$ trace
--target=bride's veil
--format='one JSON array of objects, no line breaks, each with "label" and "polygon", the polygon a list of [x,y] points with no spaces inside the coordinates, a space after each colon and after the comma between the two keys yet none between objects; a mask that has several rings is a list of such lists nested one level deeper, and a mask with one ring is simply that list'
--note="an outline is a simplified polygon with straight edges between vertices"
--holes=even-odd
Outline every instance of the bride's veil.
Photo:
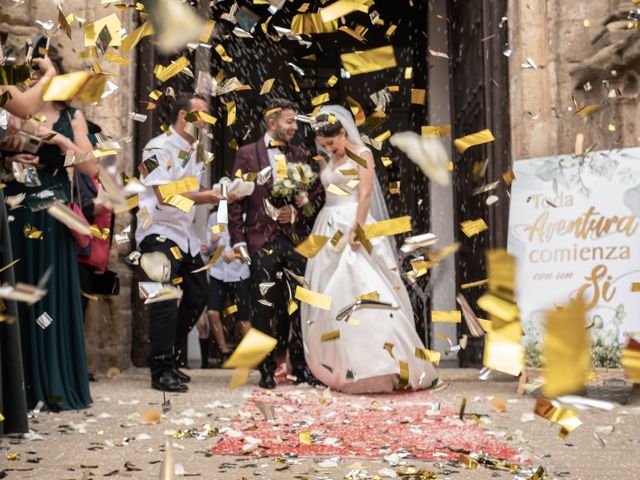
[{"label": "bride's veil", "polygon": [[[360,146],[365,146],[351,114],[347,109],[339,105],[326,105],[321,108],[317,115],[324,114],[333,114],[345,130],[347,138],[352,142]],[[390,217],[382,189],[377,175],[374,171],[374,178],[373,187],[369,212],[376,221],[388,220]],[[397,255],[397,249],[394,237],[385,237],[395,255]],[[393,264],[397,263],[396,258],[392,258]],[[319,149],[323,151],[321,147],[316,143]]]}]

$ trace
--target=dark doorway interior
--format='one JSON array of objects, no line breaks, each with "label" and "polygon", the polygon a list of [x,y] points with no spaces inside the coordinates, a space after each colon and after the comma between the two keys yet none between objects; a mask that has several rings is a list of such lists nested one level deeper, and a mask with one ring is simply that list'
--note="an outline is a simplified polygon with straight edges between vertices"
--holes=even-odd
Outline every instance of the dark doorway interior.
[{"label": "dark doorway interior", "polygon": [[[461,156],[454,148],[454,208],[457,225],[466,220],[483,218],[490,229],[471,238],[467,238],[460,229],[456,229],[457,240],[463,244],[456,257],[457,285],[486,278],[485,251],[490,248],[505,247],[509,209],[499,203],[489,207],[485,203],[487,195],[472,195],[476,188],[502,178],[502,174],[509,169],[510,163],[508,72],[508,58],[503,53],[508,43],[507,0],[481,0],[472,9],[464,0],[449,0],[448,7],[450,26],[452,97],[452,137],[457,138],[489,128],[497,140],[491,143],[470,148]],[[461,367],[482,365],[483,343],[481,338],[471,338],[467,349],[460,353]],[[473,308],[483,289],[476,288],[462,292]],[[503,198],[505,185],[502,181],[496,193]],[[461,323],[460,334],[469,333]],[[484,312],[477,310],[479,316],[484,316]]]}]

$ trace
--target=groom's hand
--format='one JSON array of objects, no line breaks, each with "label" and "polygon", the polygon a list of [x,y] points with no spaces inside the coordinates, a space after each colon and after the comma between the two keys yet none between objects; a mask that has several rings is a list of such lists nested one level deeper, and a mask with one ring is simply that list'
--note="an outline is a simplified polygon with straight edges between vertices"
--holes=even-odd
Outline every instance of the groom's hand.
[{"label": "groom's hand", "polygon": [[287,206],[282,207],[278,210],[278,214],[277,221],[282,224],[292,223],[293,215],[293,208],[289,205],[285,205]]}]

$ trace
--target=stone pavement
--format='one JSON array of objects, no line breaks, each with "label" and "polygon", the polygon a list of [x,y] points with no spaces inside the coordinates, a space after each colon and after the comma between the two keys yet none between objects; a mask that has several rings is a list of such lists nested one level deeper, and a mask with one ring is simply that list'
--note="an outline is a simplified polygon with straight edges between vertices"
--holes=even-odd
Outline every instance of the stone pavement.
[{"label": "stone pavement", "polygon": [[[209,424],[213,428],[226,426],[241,408],[245,397],[257,383],[257,372],[252,372],[248,385],[232,391],[226,389],[230,371],[191,369],[192,380],[189,394],[168,394],[172,409],[155,424],[140,424],[140,414],[147,408],[161,409],[162,393],[149,389],[147,371],[131,368],[113,380],[102,377],[92,385],[93,406],[85,411],[35,414],[30,424],[34,432],[30,439],[0,438],[0,478],[49,480],[108,478],[158,479],[166,435],[177,431]],[[516,383],[512,381],[478,381],[476,370],[458,369],[441,369],[441,377],[448,386],[435,395],[458,410],[463,397],[467,399],[466,414],[479,414],[486,428],[530,459],[533,467],[544,466],[549,478],[594,479],[623,479],[640,478],[640,398],[636,395],[630,405],[617,407],[611,412],[581,412],[580,417],[584,424],[563,440],[557,435],[558,427],[539,417],[527,421],[527,414],[533,411],[534,399],[516,394]],[[199,438],[174,439],[174,457],[185,478],[220,479],[266,478],[271,479],[342,479],[348,473],[358,469],[364,479],[393,474],[387,462],[341,458],[335,466],[320,463],[323,459],[301,457],[288,460],[237,456],[213,457],[209,452],[216,438]],[[405,459],[397,470],[406,471],[407,466],[431,470],[440,479],[530,478],[530,476],[490,470],[481,466],[472,471],[458,464],[423,463]],[[494,395],[507,403],[506,411],[499,413],[489,405]],[[593,434],[599,426],[599,435],[604,445]]]}]

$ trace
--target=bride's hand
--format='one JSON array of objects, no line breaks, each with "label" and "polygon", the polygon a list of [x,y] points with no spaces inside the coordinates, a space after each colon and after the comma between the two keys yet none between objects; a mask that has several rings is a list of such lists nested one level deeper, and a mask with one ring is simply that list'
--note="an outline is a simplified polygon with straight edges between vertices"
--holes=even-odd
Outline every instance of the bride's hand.
[{"label": "bride's hand", "polygon": [[297,208],[302,208],[309,201],[307,192],[302,192],[296,195],[295,202],[294,202]]},{"label": "bride's hand", "polygon": [[356,239],[356,232],[355,228],[351,230],[349,238],[349,244],[351,247],[353,251],[357,251],[360,247],[361,246],[361,242],[357,240]]}]

